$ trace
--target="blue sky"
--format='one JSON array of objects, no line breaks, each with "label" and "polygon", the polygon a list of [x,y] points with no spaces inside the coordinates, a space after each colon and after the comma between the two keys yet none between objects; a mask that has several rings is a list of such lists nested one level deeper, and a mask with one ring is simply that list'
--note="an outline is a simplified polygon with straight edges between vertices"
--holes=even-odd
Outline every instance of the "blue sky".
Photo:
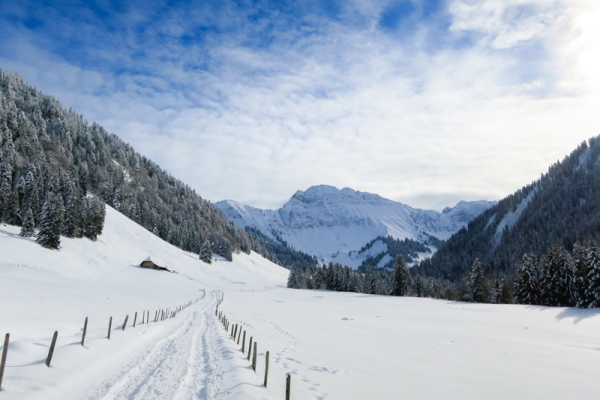
[{"label": "blue sky", "polygon": [[28,81],[118,135],[212,201],[230,198],[261,207],[278,207],[297,190],[321,183],[371,192],[418,207],[441,209],[462,199],[498,199],[534,179],[583,140],[600,133],[599,92],[600,10],[593,2],[541,0],[455,1],[142,1],[136,2],[0,1],[0,67],[23,75]]}]

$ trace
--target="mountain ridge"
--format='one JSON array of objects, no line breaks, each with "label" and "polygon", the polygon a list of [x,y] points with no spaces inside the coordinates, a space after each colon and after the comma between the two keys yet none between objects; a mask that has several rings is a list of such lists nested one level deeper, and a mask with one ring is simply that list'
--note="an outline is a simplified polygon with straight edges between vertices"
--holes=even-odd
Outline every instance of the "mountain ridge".
[{"label": "mountain ridge", "polygon": [[436,211],[417,209],[372,193],[362,192],[346,187],[341,189],[328,185],[314,185],[304,191],[298,190],[281,208],[274,210],[264,210],[232,200],[225,200],[214,203],[236,226],[243,228],[247,226],[257,229],[267,236],[275,240],[284,241],[292,247],[309,254],[316,255],[321,262],[333,261],[354,267],[361,265],[362,259],[354,257],[360,253],[359,249],[376,238],[390,236],[396,239],[410,239],[428,243],[431,238],[445,240],[490,206],[496,202],[483,200],[471,202],[460,201],[455,207],[448,208],[442,213]]}]

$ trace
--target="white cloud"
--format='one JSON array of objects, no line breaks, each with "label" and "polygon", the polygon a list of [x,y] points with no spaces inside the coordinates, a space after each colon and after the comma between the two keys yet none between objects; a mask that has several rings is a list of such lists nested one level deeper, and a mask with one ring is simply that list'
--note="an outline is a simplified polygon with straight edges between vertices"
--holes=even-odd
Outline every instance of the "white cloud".
[{"label": "white cloud", "polygon": [[[478,45],[455,48],[448,46],[429,51],[416,50],[409,39],[385,34],[376,28],[377,4],[365,6],[373,20],[360,30],[333,21],[318,21],[319,34],[297,35],[284,30],[271,46],[251,50],[232,37],[224,37],[220,45],[189,49],[174,44],[169,48],[146,48],[138,69],[151,73],[113,75],[70,65],[24,38],[11,58],[0,59],[2,67],[21,73],[28,80],[116,134],[214,202],[228,197],[260,207],[278,207],[299,189],[322,183],[368,191],[418,207],[442,208],[463,199],[498,199],[537,178],[550,164],[574,149],[579,142],[600,132],[598,87],[585,86],[597,64],[598,36],[593,23],[585,19],[586,3],[566,3],[551,1],[526,2],[452,2],[452,35],[468,32],[479,35]],[[542,59],[529,60],[517,49],[535,41],[548,50]],[[165,24],[154,28],[157,32],[179,34],[178,23],[167,18]],[[135,62],[125,49],[111,55],[129,65]],[[205,59],[211,65],[203,70],[185,67]]]}]

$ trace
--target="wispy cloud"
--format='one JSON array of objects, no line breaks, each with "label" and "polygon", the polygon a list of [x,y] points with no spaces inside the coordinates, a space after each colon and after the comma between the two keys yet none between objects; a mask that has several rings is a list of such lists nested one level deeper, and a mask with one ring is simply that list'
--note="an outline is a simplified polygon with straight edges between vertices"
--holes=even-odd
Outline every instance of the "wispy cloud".
[{"label": "wispy cloud", "polygon": [[599,133],[598,94],[600,35],[587,16],[599,14],[587,1],[402,1],[342,2],[323,9],[318,3],[226,2],[178,3],[168,7],[161,2],[106,9],[76,4],[58,10],[52,4],[36,7],[21,3],[5,3],[0,34],[13,39],[0,44],[0,66],[16,72],[92,120],[96,120],[212,200],[231,198],[262,207],[277,207],[296,191],[319,182],[369,191],[419,207],[441,208],[462,199],[497,199],[538,177],[547,167],[586,138]]}]

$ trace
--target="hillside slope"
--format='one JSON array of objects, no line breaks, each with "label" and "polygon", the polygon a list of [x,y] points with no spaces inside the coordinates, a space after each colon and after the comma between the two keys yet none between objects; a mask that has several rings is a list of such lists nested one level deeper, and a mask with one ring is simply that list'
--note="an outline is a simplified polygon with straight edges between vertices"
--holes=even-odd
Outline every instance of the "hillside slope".
[{"label": "hillside slope", "polygon": [[375,254],[359,254],[361,248],[379,236],[390,236],[397,239],[407,238],[429,243],[431,237],[444,240],[494,203],[487,201],[461,202],[454,207],[445,209],[443,213],[430,210],[415,209],[407,205],[383,198],[377,195],[346,188],[340,190],[332,186],[321,185],[311,187],[305,191],[297,191],[283,207],[277,210],[262,210],[230,200],[222,201],[214,204],[239,227],[249,226],[276,240],[287,242],[292,247],[316,256],[322,261],[332,261],[357,268],[367,257]]},{"label": "hillside slope", "polygon": [[[234,254],[232,263],[216,255],[213,264],[202,263],[194,253],[186,252],[167,243],[108,206],[105,227],[98,240],[62,238],[62,247],[59,251],[42,248],[32,239],[18,236],[19,228],[4,224],[0,225],[0,281],[2,285],[0,292],[0,318],[3,336],[7,331],[11,336],[7,367],[4,378],[2,396],[7,399],[28,398],[53,399],[86,398],[83,393],[118,371],[140,355],[151,354],[156,344],[178,331],[187,318],[190,324],[213,324],[217,320],[206,319],[201,315],[214,313],[215,297],[212,290],[260,290],[285,285],[289,271],[255,254]],[[155,310],[178,306],[203,295],[206,289],[206,307],[197,312],[191,307],[172,320],[154,324],[140,324],[142,310],[150,310],[153,318]],[[54,330],[59,331],[59,340],[51,369],[43,365]],[[149,255],[156,264],[169,268],[173,273],[143,269],[138,264]],[[89,323],[85,349],[79,346],[83,321],[88,316]],[[114,319],[112,340],[106,340],[108,322],[111,315]],[[122,333],[121,328],[125,315],[129,315],[128,329]],[[210,332],[205,340],[221,340],[217,332]],[[134,312],[139,312],[136,329],[132,327]],[[177,336],[179,346],[188,336]],[[145,398],[162,398],[159,393]],[[227,372],[232,366],[222,365]],[[208,325],[211,330],[217,326]],[[218,358],[215,363],[224,362]]]},{"label": "hillside slope", "polygon": [[96,123],[89,124],[83,117],[72,110],[65,110],[57,99],[44,94],[17,75],[0,69],[0,221],[21,227],[30,213],[29,221],[39,229],[42,223],[44,204],[54,203],[63,223],[60,229],[63,236],[79,238],[86,234],[88,198],[100,199],[156,235],[181,249],[198,254],[216,253],[230,260],[233,252],[241,251],[249,254],[252,249],[277,262],[277,257],[267,252],[261,240],[255,240],[242,229],[237,228],[208,201],[204,199],[190,187],[135,150],[128,144]]},{"label": "hillside slope", "polygon": [[488,271],[495,275],[513,275],[516,263],[526,253],[533,253],[539,256],[544,255],[553,244],[561,244],[570,252],[577,241],[583,243],[589,239],[600,240],[600,137],[595,137],[581,145],[561,161],[554,164],[541,178],[517,191],[484,212],[455,234],[445,243],[431,259],[423,261],[413,272],[454,280],[459,279],[465,271],[471,268],[474,259],[479,258]]}]

